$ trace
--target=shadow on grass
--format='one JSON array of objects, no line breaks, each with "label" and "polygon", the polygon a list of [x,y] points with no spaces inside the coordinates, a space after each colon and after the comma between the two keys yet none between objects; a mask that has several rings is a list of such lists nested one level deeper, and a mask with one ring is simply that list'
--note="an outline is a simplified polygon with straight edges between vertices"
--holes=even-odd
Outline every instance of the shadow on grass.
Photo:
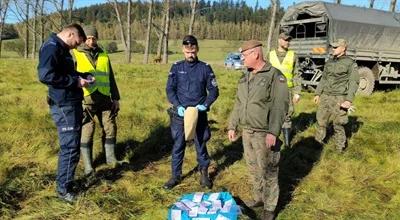
[{"label": "shadow on grass", "polygon": [[310,113],[302,112],[297,116],[292,118],[293,129],[292,130],[292,137],[293,137],[298,133],[300,133],[306,130],[316,122],[316,113],[314,112]]},{"label": "shadow on grass", "polygon": [[[84,176],[76,181],[81,187],[83,192],[89,188],[98,185],[103,179],[109,183],[112,183],[121,178],[123,173],[127,171],[139,171],[152,166],[153,162],[158,161],[170,152],[170,146],[172,146],[172,142],[170,128],[164,125],[163,121],[157,121],[153,123],[153,127],[147,139],[142,142],[140,142],[130,139],[117,143],[116,149],[116,158],[129,158],[120,164],[116,164],[114,167],[102,169],[96,172],[95,178],[89,184]],[[106,163],[105,162],[104,150],[94,161],[94,164]]]},{"label": "shadow on grass", "polygon": [[232,143],[228,145],[223,145],[222,143],[216,144],[220,146],[221,146],[214,154],[210,156],[212,160],[216,161],[220,161],[224,159],[221,163],[218,163],[216,168],[211,171],[209,175],[212,180],[216,179],[215,178],[221,171],[230,166],[237,161],[241,160],[243,156],[243,149],[241,136],[239,139]]},{"label": "shadow on grass", "polygon": [[286,148],[281,151],[281,157],[279,175],[279,179],[280,195],[276,212],[279,213],[291,202],[292,198],[293,192],[302,179],[308,175],[311,171],[315,164],[320,158],[322,150],[322,145],[314,140],[314,137],[307,137],[294,144],[291,148]]}]

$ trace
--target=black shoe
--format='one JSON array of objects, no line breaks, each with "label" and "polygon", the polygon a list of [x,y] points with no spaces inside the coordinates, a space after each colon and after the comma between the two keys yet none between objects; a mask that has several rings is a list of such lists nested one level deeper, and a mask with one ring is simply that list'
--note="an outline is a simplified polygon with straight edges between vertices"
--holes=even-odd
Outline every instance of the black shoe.
[{"label": "black shoe", "polygon": [[208,168],[202,168],[204,169],[200,170],[201,176],[200,181],[200,185],[203,187],[207,187],[209,189],[213,188],[212,187],[212,183],[208,175]]},{"label": "black shoe", "polygon": [[251,201],[244,203],[250,208],[255,208],[264,206],[264,202],[263,201],[259,201],[251,200]]},{"label": "black shoe", "polygon": [[57,193],[58,198],[64,201],[64,202],[71,203],[71,204],[75,203],[77,199],[75,194],[70,192],[64,193],[66,194],[62,194],[58,192]]},{"label": "black shoe", "polygon": [[179,177],[171,177],[163,186],[164,189],[168,189],[169,190],[176,186],[177,185],[181,182],[181,178]]},{"label": "black shoe", "polygon": [[275,216],[274,212],[272,211],[264,210],[263,212],[263,216],[262,220],[274,220]]}]

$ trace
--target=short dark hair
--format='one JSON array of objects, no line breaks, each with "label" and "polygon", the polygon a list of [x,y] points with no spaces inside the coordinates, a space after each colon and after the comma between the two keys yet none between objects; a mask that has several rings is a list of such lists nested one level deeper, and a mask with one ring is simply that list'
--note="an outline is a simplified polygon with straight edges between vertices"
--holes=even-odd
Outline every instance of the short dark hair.
[{"label": "short dark hair", "polygon": [[70,24],[64,27],[63,30],[70,30],[72,29],[77,30],[79,36],[83,38],[83,41],[86,41],[86,37],[87,38],[85,33],[82,27],[80,27],[82,26],[76,23],[71,23],[73,24]]},{"label": "short dark hair", "polygon": [[192,35],[186,35],[183,39],[182,44],[185,45],[194,45],[198,46],[198,43],[196,37]]}]

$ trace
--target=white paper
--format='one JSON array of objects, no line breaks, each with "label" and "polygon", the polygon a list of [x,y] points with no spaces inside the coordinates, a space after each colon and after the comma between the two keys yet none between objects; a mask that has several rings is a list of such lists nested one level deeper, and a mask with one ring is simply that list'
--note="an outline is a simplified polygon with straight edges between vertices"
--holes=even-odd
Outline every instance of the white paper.
[{"label": "white paper", "polygon": [[210,194],[210,196],[208,198],[209,201],[213,201],[218,200],[219,196],[219,193],[214,193]]},{"label": "white paper", "polygon": [[221,200],[214,200],[212,204],[213,209],[214,207],[218,209],[221,209],[222,207]]},{"label": "white paper", "polygon": [[210,220],[210,218],[200,217],[198,218],[192,218],[192,220]]},{"label": "white paper", "polygon": [[203,201],[200,203],[200,207],[201,206],[207,207],[212,205],[212,203],[208,201]]},{"label": "white paper", "polygon": [[189,217],[197,217],[198,213],[198,211],[199,207],[195,206],[197,207],[192,207],[192,208],[189,212]]},{"label": "white paper", "polygon": [[171,212],[171,219],[174,220],[181,220],[181,210],[176,210],[172,209]]},{"label": "white paper", "polygon": [[177,202],[173,204],[175,205],[175,206],[181,210],[185,211],[189,211],[192,209],[183,203],[181,202]]},{"label": "white paper", "polygon": [[219,214],[216,219],[217,220],[228,220],[230,219],[224,216]]},{"label": "white paper", "polygon": [[200,203],[204,194],[203,192],[196,192],[193,197],[192,201],[196,203]]},{"label": "white paper", "polygon": [[199,215],[203,214],[207,214],[208,208],[207,208],[204,206],[200,205],[199,210],[198,208],[198,213]]},{"label": "white paper", "polygon": [[191,208],[195,206],[197,206],[197,204],[190,200],[185,199],[180,201],[185,204],[187,207]]}]

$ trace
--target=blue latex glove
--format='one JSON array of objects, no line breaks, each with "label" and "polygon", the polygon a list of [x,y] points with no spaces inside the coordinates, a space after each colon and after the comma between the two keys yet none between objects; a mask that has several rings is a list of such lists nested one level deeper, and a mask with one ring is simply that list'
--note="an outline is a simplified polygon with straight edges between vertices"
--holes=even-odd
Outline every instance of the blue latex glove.
[{"label": "blue latex glove", "polygon": [[207,107],[203,105],[197,105],[196,108],[200,111],[206,111],[207,109]]},{"label": "blue latex glove", "polygon": [[177,111],[179,116],[184,117],[185,108],[182,106],[178,106]]}]

